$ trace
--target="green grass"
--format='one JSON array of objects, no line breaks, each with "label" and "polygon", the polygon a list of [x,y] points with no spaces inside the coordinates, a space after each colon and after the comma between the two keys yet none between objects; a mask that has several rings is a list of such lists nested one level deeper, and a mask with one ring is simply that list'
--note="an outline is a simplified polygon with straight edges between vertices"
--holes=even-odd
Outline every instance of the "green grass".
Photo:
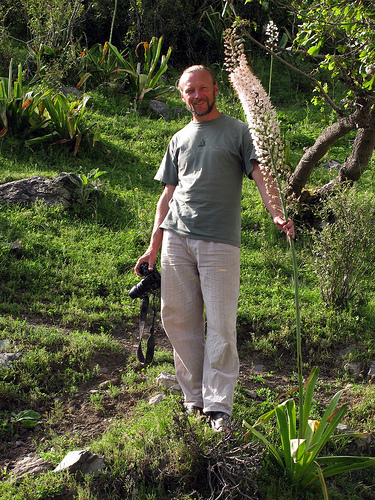
[{"label": "green grass", "polygon": [[[22,479],[22,488],[5,479],[0,485],[0,498],[5,499],[34,500],[57,497],[71,492],[75,499],[126,499],[184,499],[207,483],[201,455],[195,449],[184,444],[174,430],[174,418],[181,410],[180,397],[168,395],[160,407],[152,407],[146,402],[158,389],[155,380],[160,371],[174,371],[170,352],[157,350],[154,365],[141,369],[135,359],[135,351],[126,359],[117,332],[129,332],[136,337],[139,301],[128,298],[128,291],[138,280],[133,271],[134,264],[148,244],[156,202],[162,188],[153,178],[172,134],[189,121],[187,112],[168,122],[151,116],[145,107],[135,112],[122,94],[107,89],[106,96],[93,91],[87,119],[99,123],[101,145],[82,144],[75,158],[68,149],[58,145],[26,149],[20,140],[0,140],[0,183],[37,175],[53,178],[61,172],[87,173],[96,168],[107,172],[100,179],[104,184],[101,194],[85,205],[76,205],[67,211],[39,203],[27,207],[0,206],[0,243],[20,242],[20,251],[14,252],[10,246],[0,245],[0,339],[9,339],[11,352],[22,352],[22,358],[6,370],[0,369],[0,437],[7,441],[19,438],[20,429],[11,423],[11,414],[25,409],[40,411],[43,416],[43,439],[36,451],[57,465],[67,451],[86,446],[106,457],[109,467],[102,477],[79,480],[67,474],[56,475],[49,473]],[[255,354],[276,369],[289,373],[296,372],[294,298],[291,258],[285,238],[276,231],[264,209],[254,184],[245,179],[242,206],[242,227],[241,288],[238,316],[239,348],[241,360],[248,360]],[[374,385],[347,380],[341,364],[333,363],[340,348],[355,344],[353,355],[367,364],[374,359],[375,297],[372,275],[366,276],[367,302],[340,310],[323,303],[314,266],[313,239],[307,228],[299,227],[296,245],[299,273],[304,360],[307,374],[309,364],[333,369],[339,384],[351,383],[350,394],[354,402],[345,421],[356,430],[368,432],[374,428]],[[89,441],[78,434],[61,436],[53,432],[54,425],[64,417],[64,403],[74,396],[82,385],[96,380],[99,356],[116,356],[124,361],[119,385],[92,395],[87,400],[91,412],[106,411],[107,405],[133,398],[138,401],[125,415],[119,411],[101,437]],[[331,118],[306,105],[283,106],[279,111],[292,147],[291,163],[295,167],[305,147],[312,143],[320,130]],[[251,379],[258,398],[252,401],[241,382],[236,388],[234,417],[252,422],[273,406],[281,388],[269,385],[272,376]],[[259,479],[260,498],[265,499],[320,498],[320,491],[299,492],[279,477],[274,465],[266,453]],[[368,471],[337,478],[329,483],[331,498],[374,499],[374,474]],[[191,420],[192,431],[206,451],[216,439],[205,424]],[[218,100],[219,109],[239,117],[243,114],[228,90]],[[375,164],[373,160],[358,184],[359,193],[366,191],[373,193]],[[336,172],[318,167],[309,182],[309,189],[330,181]],[[344,138],[325,157],[341,161],[348,155],[349,139]],[[182,107],[174,95],[167,103],[172,107]],[[322,398],[328,397],[329,388],[322,383],[320,393]],[[297,381],[290,377],[284,386],[291,388]],[[322,407],[316,402],[317,414]]]}]

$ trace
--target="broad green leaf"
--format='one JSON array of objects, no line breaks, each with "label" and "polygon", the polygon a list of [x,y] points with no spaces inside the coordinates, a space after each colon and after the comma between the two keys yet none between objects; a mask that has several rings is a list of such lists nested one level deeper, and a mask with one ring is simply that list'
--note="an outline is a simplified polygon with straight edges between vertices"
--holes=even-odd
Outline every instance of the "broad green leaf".
[{"label": "broad green leaf", "polygon": [[289,425],[286,408],[282,405],[278,405],[275,409],[281,442],[286,468],[292,475],[293,468],[293,462],[291,454],[291,442],[289,432]]},{"label": "broad green leaf", "polygon": [[262,433],[253,428],[253,427],[249,426],[249,431],[245,435],[245,440],[250,432],[251,433],[255,436],[264,444],[265,444],[279,464],[282,468],[285,468],[285,465],[280,455],[277,450],[267,439]]},{"label": "broad green leaf", "polygon": [[307,52],[308,52],[308,54],[312,56],[317,55],[319,54],[320,50],[320,46],[319,44],[315,46],[309,48]]},{"label": "broad green leaf", "polygon": [[319,368],[314,367],[311,371],[309,376],[307,380],[304,385],[305,385],[305,391],[303,409],[303,420],[300,424],[300,428],[298,433],[299,437],[304,438],[305,436],[305,432],[307,425],[309,418],[310,420],[311,406],[315,389],[316,382],[318,378],[319,372]]}]

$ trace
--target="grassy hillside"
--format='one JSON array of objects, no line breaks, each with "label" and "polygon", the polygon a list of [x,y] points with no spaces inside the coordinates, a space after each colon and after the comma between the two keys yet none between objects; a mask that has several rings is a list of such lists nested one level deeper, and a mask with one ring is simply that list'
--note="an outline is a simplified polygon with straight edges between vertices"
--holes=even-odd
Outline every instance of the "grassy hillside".
[{"label": "grassy hillside", "polygon": [[[181,411],[180,396],[168,395],[160,407],[149,407],[148,398],[157,391],[155,377],[162,371],[173,371],[171,350],[159,326],[155,363],[142,370],[136,360],[138,300],[129,299],[128,291],[138,280],[133,271],[134,264],[148,244],[156,202],[162,188],[153,178],[171,135],[190,120],[185,110],[168,122],[152,114],[145,105],[135,111],[122,93],[109,89],[104,94],[94,90],[85,120],[98,123],[101,139],[95,147],[83,142],[76,158],[65,144],[26,148],[21,139],[0,139],[0,183],[37,175],[54,178],[61,172],[87,174],[96,168],[103,172],[97,192],[67,210],[39,203],[25,207],[0,205],[0,340],[10,340],[8,349],[23,356],[8,369],[0,368],[0,431],[3,481],[0,485],[0,498],[34,499],[51,498],[95,499],[159,499],[208,498],[206,465],[216,439],[204,424],[187,418],[175,421]],[[235,418],[252,422],[273,405],[279,393],[296,385],[294,295],[291,261],[287,242],[274,228],[251,181],[244,181],[241,286],[238,318],[239,348],[243,370],[236,392]],[[302,222],[298,223],[296,244],[299,272],[304,357],[306,376],[310,366],[321,366],[322,379],[315,411],[319,417],[325,400],[340,387],[346,387],[351,407],[344,422],[357,431],[372,433],[375,423],[375,389],[366,379],[353,381],[344,369],[345,361],[361,361],[364,376],[375,357],[375,295],[372,265],[361,272],[361,295],[350,300],[346,308],[331,305],[321,296],[316,258],[328,261],[327,255],[315,256],[316,237]],[[7,477],[7,458],[17,439],[29,443],[28,449],[57,465],[68,450],[86,447],[105,456],[109,469],[102,477],[85,479],[49,473],[22,479],[22,489]],[[291,145],[291,163],[295,167],[304,148],[310,144],[330,118],[301,103],[278,109]],[[331,498],[375,499],[375,474],[368,471],[352,473],[329,482]],[[267,455],[259,477],[260,498],[320,498],[320,488],[309,493],[298,492],[279,477]],[[347,219],[356,225],[374,195],[374,159],[358,184]],[[75,401],[98,432],[81,433],[68,425],[68,415],[78,416]],[[28,408],[41,413],[41,423],[27,431],[13,417]],[[218,109],[241,118],[242,114],[229,91],[220,96]],[[344,161],[351,137],[342,139],[324,160]],[[329,181],[336,172],[320,166],[309,183],[310,188]],[[109,388],[90,393],[106,376],[103,366],[112,380]],[[335,242],[336,264],[346,260],[341,246]],[[169,108],[181,108],[177,95],[167,99]],[[262,375],[251,369],[260,361],[268,368]],[[374,453],[373,439],[361,453]],[[341,454],[353,452],[351,441]],[[19,250],[12,251],[11,242],[19,242]],[[342,359],[339,354],[343,348],[351,349]],[[298,207],[295,220],[302,221]],[[255,391],[255,398],[248,397],[251,390]],[[356,261],[366,258],[358,253]]]}]

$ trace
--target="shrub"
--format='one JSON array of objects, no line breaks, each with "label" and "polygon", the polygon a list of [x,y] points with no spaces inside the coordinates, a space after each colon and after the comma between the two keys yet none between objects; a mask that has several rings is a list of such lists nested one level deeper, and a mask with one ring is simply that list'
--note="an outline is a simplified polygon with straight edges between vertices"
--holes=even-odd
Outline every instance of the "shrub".
[{"label": "shrub", "polygon": [[375,201],[368,192],[360,195],[357,188],[348,185],[343,187],[338,187],[325,203],[322,211],[323,229],[315,232],[313,238],[314,244],[313,251],[315,255],[315,271],[318,277],[322,298],[328,304],[336,308],[347,308],[351,305],[355,306],[366,300],[366,278],[374,267],[375,257],[375,242],[374,238],[375,224]]}]

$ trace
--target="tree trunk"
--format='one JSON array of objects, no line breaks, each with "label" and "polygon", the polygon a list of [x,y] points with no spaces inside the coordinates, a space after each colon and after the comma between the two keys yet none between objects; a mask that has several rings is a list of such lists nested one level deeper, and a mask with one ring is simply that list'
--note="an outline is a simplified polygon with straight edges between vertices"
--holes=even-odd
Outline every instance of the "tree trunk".
[{"label": "tree trunk", "polygon": [[[371,102],[366,102],[364,105],[358,106],[357,110],[349,116],[343,117],[338,117],[337,121],[322,131],[320,135],[313,146],[306,150],[295,170],[288,181],[288,185],[285,191],[287,196],[293,195],[297,198],[299,197],[314,168],[319,160],[324,156],[329,149],[337,140],[345,135],[356,127],[360,128],[361,135],[367,132],[366,139],[368,141],[367,135],[373,137],[369,131],[369,120],[371,109]],[[362,167],[362,171],[366,167],[371,156],[371,154],[365,165],[361,163]],[[371,117],[372,123],[375,119],[372,112]],[[359,147],[362,147],[363,142],[359,142]],[[364,160],[366,155],[363,155]],[[357,156],[354,160],[357,161]],[[358,151],[362,155],[362,152]]]},{"label": "tree trunk", "polygon": [[367,127],[359,129],[356,135],[351,154],[345,161],[340,170],[338,178],[338,182],[351,181],[357,181],[361,176],[371,159],[375,146],[375,106],[371,112],[370,119]]}]

